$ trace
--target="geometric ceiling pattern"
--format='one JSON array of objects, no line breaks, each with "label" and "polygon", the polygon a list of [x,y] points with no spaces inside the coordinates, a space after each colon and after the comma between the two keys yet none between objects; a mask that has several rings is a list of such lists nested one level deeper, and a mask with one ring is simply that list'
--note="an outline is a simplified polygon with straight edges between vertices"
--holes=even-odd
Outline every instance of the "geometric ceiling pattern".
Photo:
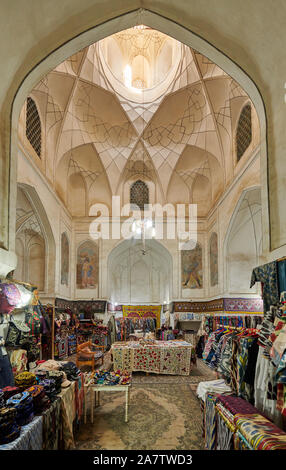
[{"label": "geometric ceiling pattern", "polygon": [[[238,108],[235,104],[249,102],[248,96],[234,80],[215,64],[191,48],[157,31],[144,27],[126,30],[89,46],[67,59],[41,80],[30,94],[37,104],[44,127],[45,174],[55,186],[64,185],[71,174],[80,174],[88,185],[88,189],[101,178],[111,194],[119,194],[125,181],[135,175],[152,180],[160,190],[162,202],[171,202],[176,191],[191,202],[200,198],[209,198],[212,203],[222,192],[232,176],[233,128],[235,113]],[[78,158],[79,152],[87,145],[89,150],[83,158]],[[125,73],[132,72],[131,82],[127,85]]]}]

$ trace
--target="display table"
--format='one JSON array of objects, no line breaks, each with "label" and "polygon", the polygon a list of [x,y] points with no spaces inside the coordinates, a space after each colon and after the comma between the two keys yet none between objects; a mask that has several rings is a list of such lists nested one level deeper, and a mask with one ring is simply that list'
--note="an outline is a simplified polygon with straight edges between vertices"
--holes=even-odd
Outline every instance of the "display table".
[{"label": "display table", "polygon": [[[127,385],[99,385],[90,383],[85,385],[85,394],[86,396],[91,393],[91,422],[94,423],[94,407],[100,406],[100,392],[116,392],[121,391],[125,392],[125,422],[128,422],[128,410],[130,399],[130,390],[131,384]],[[86,398],[84,408],[84,423],[86,423],[87,400]]]},{"label": "display table", "polygon": [[121,370],[126,370],[130,372],[139,371],[150,372],[160,374],[183,375],[189,375],[191,370],[191,359],[192,345],[185,341],[180,341],[173,340],[169,341],[156,341],[152,344],[142,344],[137,341],[121,342],[112,343],[111,351],[113,358],[113,363],[114,371]]},{"label": "display table", "polygon": [[0,451],[3,450],[42,450],[43,442],[43,416],[36,416],[30,423],[26,425],[21,427],[21,432],[19,437],[13,441],[7,444],[0,445]]}]

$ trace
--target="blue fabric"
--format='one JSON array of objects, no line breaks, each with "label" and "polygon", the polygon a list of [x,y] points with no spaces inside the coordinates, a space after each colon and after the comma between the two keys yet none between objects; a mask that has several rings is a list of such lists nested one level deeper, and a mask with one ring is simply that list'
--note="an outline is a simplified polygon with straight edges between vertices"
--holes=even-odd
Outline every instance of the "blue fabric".
[{"label": "blue fabric", "polygon": [[[9,356],[0,354],[0,388],[3,388],[7,386],[14,386],[14,377],[12,372],[12,368],[10,363]],[[1,351],[1,346],[0,349]]]},{"label": "blue fabric", "polygon": [[282,292],[286,291],[286,260],[283,260],[278,262],[278,273],[279,291],[279,295]]},{"label": "blue fabric", "polygon": [[42,450],[43,444],[43,437],[42,439],[43,431],[43,419],[42,415],[34,418],[32,422],[27,425],[22,427],[21,430],[20,436],[9,444],[0,445],[0,451],[3,450]]}]

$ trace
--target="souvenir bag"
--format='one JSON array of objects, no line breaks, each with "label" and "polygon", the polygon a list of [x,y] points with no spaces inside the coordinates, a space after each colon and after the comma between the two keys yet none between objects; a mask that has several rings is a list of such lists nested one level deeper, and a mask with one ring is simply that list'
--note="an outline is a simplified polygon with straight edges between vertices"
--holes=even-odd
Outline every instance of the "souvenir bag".
[{"label": "souvenir bag", "polygon": [[10,360],[12,368],[13,374],[16,375],[26,370],[27,368],[27,360],[28,362],[27,355],[27,351],[23,349],[18,349],[13,351],[10,357]]},{"label": "souvenir bag", "polygon": [[35,305],[33,308],[26,311],[25,318],[25,322],[28,327],[29,327],[31,335],[36,336],[40,335],[41,329],[41,315]]},{"label": "souvenir bag", "polygon": [[0,283],[0,312],[3,313],[8,314],[20,303],[21,299],[20,293],[17,287],[13,284],[6,283],[2,283],[1,285]]},{"label": "souvenir bag", "polygon": [[30,328],[26,325],[24,321],[19,320],[15,320],[11,315],[11,319],[9,323],[8,333],[7,334],[5,344],[7,346],[21,346],[27,343],[29,343],[30,339]]}]

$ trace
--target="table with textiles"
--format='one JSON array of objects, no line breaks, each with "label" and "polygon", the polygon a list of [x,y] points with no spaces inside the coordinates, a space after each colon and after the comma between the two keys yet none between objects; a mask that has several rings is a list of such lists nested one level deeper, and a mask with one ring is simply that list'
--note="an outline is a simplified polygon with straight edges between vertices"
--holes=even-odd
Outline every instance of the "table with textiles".
[{"label": "table with textiles", "polygon": [[150,373],[177,375],[189,375],[191,370],[191,363],[192,345],[184,341],[157,341],[153,340],[153,342],[147,343],[135,341],[123,342],[118,342],[113,344],[111,350],[113,358],[113,363],[114,371],[119,370],[126,370],[130,372],[135,371],[142,371]]},{"label": "table with textiles", "polygon": [[3,450],[42,450],[43,446],[43,416],[36,416],[30,423],[26,425],[21,427],[21,431],[19,437],[13,441],[7,444],[0,445],[0,451]]}]

